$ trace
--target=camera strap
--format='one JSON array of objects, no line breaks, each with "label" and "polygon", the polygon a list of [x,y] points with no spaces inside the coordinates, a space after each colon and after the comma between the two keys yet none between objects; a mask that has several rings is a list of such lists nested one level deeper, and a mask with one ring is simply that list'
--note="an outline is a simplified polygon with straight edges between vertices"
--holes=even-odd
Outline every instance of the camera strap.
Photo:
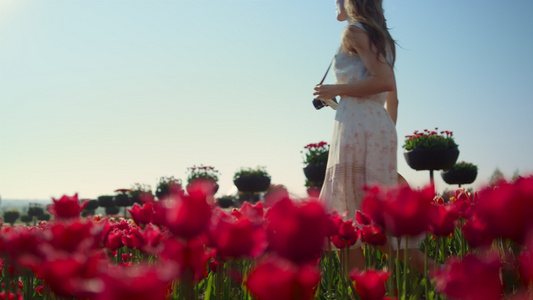
[{"label": "camera strap", "polygon": [[321,81],[320,81],[319,85],[322,85],[327,76],[328,73],[337,55],[335,55],[331,61]]}]

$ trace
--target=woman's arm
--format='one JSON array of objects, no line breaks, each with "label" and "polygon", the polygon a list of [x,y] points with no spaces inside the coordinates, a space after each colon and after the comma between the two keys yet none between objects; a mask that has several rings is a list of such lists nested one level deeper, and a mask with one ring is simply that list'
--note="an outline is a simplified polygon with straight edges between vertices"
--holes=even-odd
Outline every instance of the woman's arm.
[{"label": "woman's arm", "polygon": [[399,103],[397,95],[397,91],[395,88],[394,90],[390,92],[387,94],[386,103],[386,109],[395,125],[396,125],[397,120],[398,106]]},{"label": "woman's arm", "polygon": [[344,37],[347,41],[347,46],[351,48],[359,55],[370,75],[364,79],[352,83],[329,85],[316,85],[314,95],[321,99],[330,99],[336,96],[364,97],[384,92],[390,92],[395,90],[395,82],[394,73],[392,69],[383,57],[377,58],[375,47],[372,47],[367,32],[356,26],[350,26],[346,32]]}]

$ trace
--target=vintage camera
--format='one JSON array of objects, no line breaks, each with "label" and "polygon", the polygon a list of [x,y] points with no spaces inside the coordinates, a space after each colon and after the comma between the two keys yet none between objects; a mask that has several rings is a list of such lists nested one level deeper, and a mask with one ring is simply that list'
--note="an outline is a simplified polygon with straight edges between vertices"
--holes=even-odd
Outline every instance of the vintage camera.
[{"label": "vintage camera", "polygon": [[332,109],[336,110],[338,103],[335,97],[334,99],[329,99],[325,101],[320,99],[313,99],[313,101],[312,102],[316,110],[322,109],[326,105],[331,107]]}]

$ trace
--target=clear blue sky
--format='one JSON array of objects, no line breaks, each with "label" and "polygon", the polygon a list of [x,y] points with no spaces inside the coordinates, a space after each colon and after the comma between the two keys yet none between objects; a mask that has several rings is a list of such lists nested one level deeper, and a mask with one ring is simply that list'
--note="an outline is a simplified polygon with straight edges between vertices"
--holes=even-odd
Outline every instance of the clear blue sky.
[{"label": "clear blue sky", "polygon": [[[334,0],[256,0],[242,1],[220,0],[119,1],[109,0],[0,0],[0,196],[5,199],[47,199],[77,192],[83,198],[93,198],[136,183],[150,184],[154,190],[159,176],[173,176],[185,180],[187,167],[201,164],[213,166],[221,171],[219,195],[232,191],[232,175],[241,167],[266,166],[275,184],[284,184],[295,195],[305,195],[302,154],[305,144],[330,140],[334,111],[327,109],[315,111],[311,104],[313,88],[320,80],[339,43],[344,24],[335,20]],[[508,177],[516,170],[526,174],[533,170],[532,118],[533,100],[529,90],[533,84],[533,41],[531,37],[533,2],[529,0],[456,0],[438,1],[416,0],[385,0],[386,14],[393,37],[398,41],[396,72],[400,103],[397,131],[400,146],[405,136],[417,130],[436,128],[453,131],[461,152],[458,160],[476,163],[480,170],[475,186],[483,184],[497,167]],[[428,172],[410,170],[399,147],[398,152],[399,171],[416,187],[429,182]],[[436,173],[436,184],[440,190],[449,188]]]}]

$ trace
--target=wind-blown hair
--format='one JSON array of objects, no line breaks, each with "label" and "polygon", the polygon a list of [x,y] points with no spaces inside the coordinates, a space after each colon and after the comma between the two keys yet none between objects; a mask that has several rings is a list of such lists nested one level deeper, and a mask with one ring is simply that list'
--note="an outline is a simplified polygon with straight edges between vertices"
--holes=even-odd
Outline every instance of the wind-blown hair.
[{"label": "wind-blown hair", "polygon": [[[394,66],[395,57],[396,55],[395,46],[395,42],[392,38],[388,30],[382,6],[382,0],[345,0],[347,14],[351,21],[361,23],[369,36],[371,47],[375,49],[379,60],[381,58],[387,58],[390,54],[392,57],[392,66]],[[343,47],[349,51],[355,51],[349,45],[348,39],[350,38],[350,29],[352,26],[348,25],[343,35]]]}]

